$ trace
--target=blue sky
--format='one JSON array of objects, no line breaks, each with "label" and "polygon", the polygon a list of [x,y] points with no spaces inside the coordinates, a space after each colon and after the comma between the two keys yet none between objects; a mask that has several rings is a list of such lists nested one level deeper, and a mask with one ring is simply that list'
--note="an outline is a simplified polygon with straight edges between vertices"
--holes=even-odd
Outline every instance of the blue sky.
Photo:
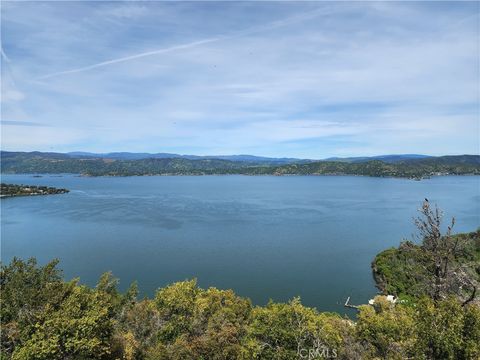
[{"label": "blue sky", "polygon": [[172,152],[187,154],[246,154],[316,158],[403,153],[448,154],[479,153],[479,4],[473,2],[168,2],[11,2],[1,1],[2,61],[2,138],[3,150]]}]

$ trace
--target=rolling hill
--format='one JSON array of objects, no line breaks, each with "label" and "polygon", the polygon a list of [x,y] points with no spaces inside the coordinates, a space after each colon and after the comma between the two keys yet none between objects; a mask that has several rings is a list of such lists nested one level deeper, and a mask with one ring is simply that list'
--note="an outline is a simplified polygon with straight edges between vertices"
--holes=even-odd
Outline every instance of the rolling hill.
[{"label": "rolling hill", "polygon": [[[14,152],[2,151],[0,155],[1,159],[1,172],[13,174],[18,173],[49,173],[53,174],[64,173],[80,174],[88,176],[131,176],[154,175],[217,175],[230,174],[257,175],[356,175],[382,177],[395,177],[420,178],[435,175],[447,175],[480,174],[480,155],[466,155],[431,157],[416,157],[390,162],[375,159],[363,161],[310,161],[300,160],[290,163],[276,163],[270,158],[250,157],[239,155],[240,159],[235,160],[212,157],[200,157],[196,159],[190,159],[183,157],[157,157],[125,159],[125,155],[118,158],[114,155],[99,157],[94,155],[32,152]],[[130,153],[112,153],[114,154],[132,154]]]}]

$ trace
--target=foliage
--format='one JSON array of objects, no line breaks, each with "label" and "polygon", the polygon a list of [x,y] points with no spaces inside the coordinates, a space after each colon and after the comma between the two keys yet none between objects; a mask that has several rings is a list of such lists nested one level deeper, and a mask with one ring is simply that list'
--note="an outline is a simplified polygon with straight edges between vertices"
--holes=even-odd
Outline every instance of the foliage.
[{"label": "foliage", "polygon": [[421,298],[414,307],[390,303],[385,297],[377,296],[375,300],[375,306],[362,305],[359,313],[357,323],[357,329],[359,340],[373,346],[375,356],[386,359],[478,359],[480,355],[480,306],[471,304],[464,307],[456,298],[452,297],[436,302],[428,297]]},{"label": "foliage", "polygon": [[212,359],[227,359],[238,358],[242,349],[241,340],[244,334],[251,307],[250,301],[237,296],[230,290],[225,291],[214,288],[203,290],[197,287],[195,280],[174,283],[158,291],[155,297],[155,303],[162,326],[158,331],[158,338],[163,343],[149,351],[149,358],[155,358],[161,355],[167,359],[195,359],[199,358]]},{"label": "foliage", "polygon": [[73,358],[103,359],[110,353],[110,340],[113,333],[113,321],[109,313],[112,305],[105,295],[82,286],[77,285],[72,287],[58,308],[52,306],[48,304],[32,325],[27,327],[20,345],[13,352],[12,359],[17,360],[49,360]]},{"label": "foliage", "polygon": [[[401,244],[398,248],[387,249],[376,256],[372,264],[373,273],[378,288],[385,294],[393,294],[403,298],[415,298],[427,293],[426,288],[430,287],[432,283],[431,271],[432,263],[431,258],[422,245],[418,245],[411,242],[406,242]],[[455,274],[466,274],[470,283],[476,284],[480,283],[480,229],[472,233],[452,235],[448,240],[452,243],[458,243],[459,246],[457,255],[451,260],[451,268],[457,270]],[[464,300],[472,294],[464,284],[463,289],[466,291],[457,292],[459,286],[454,282],[454,288],[445,289],[446,293],[457,294],[459,298]]]},{"label": "foliage", "polygon": [[43,312],[48,303],[54,306],[58,306],[63,300],[64,293],[68,285],[63,283],[61,271],[56,268],[59,260],[54,260],[42,267],[38,267],[35,259],[31,259],[24,261],[14,258],[8,266],[2,266],[0,274],[1,305],[0,310],[0,322],[2,326],[0,350],[3,356],[7,356],[12,353],[16,343],[17,343],[22,335],[23,331],[36,321],[38,314]]},{"label": "foliage", "polygon": [[249,359],[293,359],[308,355],[309,351],[315,351],[328,357],[347,356],[347,350],[357,351],[347,343],[354,337],[354,327],[352,322],[335,314],[319,313],[316,309],[303,306],[298,297],[287,303],[278,303],[270,302],[264,307],[257,307],[253,309],[245,347],[245,353]]},{"label": "foliage", "polygon": [[476,359],[480,358],[480,306],[471,304],[462,307],[459,301],[452,297],[437,303],[426,297],[417,304],[415,317],[417,328],[416,354],[420,354],[419,358],[430,359]]},{"label": "foliage", "polygon": [[376,296],[374,306],[365,305],[361,306],[358,317],[357,326],[358,335],[360,340],[369,344],[374,347],[374,353],[378,354],[381,358],[396,359],[402,359],[411,357],[413,353],[413,346],[416,340],[414,334],[416,326],[414,318],[414,310],[410,307],[392,304],[384,297]]},{"label": "foliage", "polygon": [[0,278],[2,335],[1,342],[1,359],[21,360],[26,359],[70,359],[75,360],[98,359],[112,360],[205,359],[317,359],[326,358],[351,359],[478,359],[480,355],[480,307],[472,302],[464,306],[454,297],[435,302],[426,296],[416,301],[415,306],[391,303],[382,296],[376,297],[374,306],[364,305],[360,307],[357,320],[353,321],[335,314],[319,312],[315,309],[303,306],[297,297],[287,303],[270,302],[265,306],[252,307],[249,300],[235,295],[232,290],[200,289],[195,280],[174,283],[158,290],[154,299],[137,299],[138,290],[135,283],[123,294],[117,290],[117,280],[109,273],[102,275],[95,289],[80,285],[76,280],[63,282],[56,260],[40,267],[34,259],[24,261],[15,258],[9,265],[3,265]]}]

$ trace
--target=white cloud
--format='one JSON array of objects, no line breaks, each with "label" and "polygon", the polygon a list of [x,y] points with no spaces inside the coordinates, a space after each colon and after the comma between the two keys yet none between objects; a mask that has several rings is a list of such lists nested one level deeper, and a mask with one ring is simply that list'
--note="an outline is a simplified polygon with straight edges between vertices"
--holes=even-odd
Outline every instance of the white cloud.
[{"label": "white cloud", "polygon": [[[366,153],[395,152],[405,146],[404,152],[474,152],[478,147],[478,115],[476,89],[478,85],[477,48],[478,35],[469,3],[450,9],[447,4],[430,3],[150,3],[54,4],[46,2],[8,8],[3,17],[6,49],[18,88],[6,88],[2,78],[2,90],[8,99],[18,99],[16,108],[2,108],[2,118],[51,124],[51,132],[83,131],[82,136],[67,137],[78,150],[78,141],[85,140],[83,150],[122,150],[159,151],[191,148],[204,153],[216,151],[223,153],[255,151],[281,156],[322,157],[342,153],[362,151]],[[39,83],[30,80],[43,75]]]},{"label": "white cloud", "polygon": [[111,5],[113,7],[103,11],[101,13],[107,16],[112,16],[116,18],[123,19],[136,19],[147,15],[149,11],[147,7],[135,4],[129,3],[125,4],[121,3],[117,4],[115,3]]},{"label": "white cloud", "polygon": [[21,92],[17,90],[10,89],[6,89],[8,90],[2,91],[1,101],[4,102],[20,101],[24,99],[25,97],[25,95]]}]

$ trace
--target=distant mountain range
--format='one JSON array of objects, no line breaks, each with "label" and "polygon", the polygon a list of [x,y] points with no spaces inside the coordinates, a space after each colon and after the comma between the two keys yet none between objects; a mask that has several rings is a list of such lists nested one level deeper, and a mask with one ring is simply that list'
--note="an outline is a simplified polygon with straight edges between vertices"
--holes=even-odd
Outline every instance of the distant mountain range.
[{"label": "distant mountain range", "polygon": [[379,160],[388,163],[394,163],[406,160],[432,158],[433,156],[418,154],[394,154],[392,155],[383,155],[367,157],[344,157],[346,158],[338,157],[333,157],[325,159],[327,161],[353,162],[364,162],[374,160]]},{"label": "distant mountain range", "polygon": [[259,157],[248,155],[218,156],[201,156],[170,154],[126,153],[114,153],[104,154],[82,153],[16,152],[0,151],[1,173],[25,173],[30,174],[53,173],[70,173],[91,176],[197,175],[232,174],[257,175],[355,175],[418,178],[434,175],[455,174],[480,174],[480,155],[462,155],[434,157],[414,154],[400,155],[387,155],[372,157],[334,158],[319,160]]},{"label": "distant mountain range", "polygon": [[276,158],[247,155],[214,155],[210,156],[188,155],[184,155],[172,153],[141,153],[121,152],[101,153],[79,152],[70,152],[65,154],[74,158],[97,158],[121,160],[159,159],[178,158],[191,160],[214,159],[234,161],[249,162],[285,163],[307,162],[312,160],[292,158]]},{"label": "distant mountain range", "polygon": [[422,159],[431,157],[431,156],[419,154],[406,154],[384,155],[365,157],[334,157],[323,159],[311,159],[289,158],[285,157],[281,158],[266,157],[250,155],[209,155],[205,156],[193,155],[183,155],[172,153],[143,153],[121,152],[102,153],[80,152],[70,152],[65,154],[74,158],[99,158],[121,160],[136,160],[153,158],[157,159],[174,158],[179,158],[191,160],[210,159],[216,159],[233,161],[252,162],[281,163],[297,163],[318,161],[322,160],[327,161],[354,162],[364,162],[374,160],[380,160],[387,163],[393,163],[405,160],[416,159]]}]

